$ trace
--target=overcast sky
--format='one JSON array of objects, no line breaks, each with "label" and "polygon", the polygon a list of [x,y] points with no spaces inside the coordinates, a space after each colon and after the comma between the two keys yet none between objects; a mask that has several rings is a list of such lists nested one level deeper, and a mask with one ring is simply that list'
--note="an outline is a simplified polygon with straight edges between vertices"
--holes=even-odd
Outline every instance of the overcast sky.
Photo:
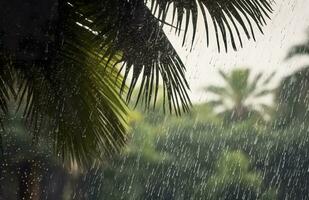
[{"label": "overcast sky", "polygon": [[283,76],[290,73],[306,63],[309,63],[309,58],[298,58],[287,61],[283,61],[288,49],[294,44],[302,42],[306,37],[305,31],[309,24],[309,0],[276,0],[276,5],[273,6],[274,10],[273,14],[264,29],[264,36],[256,30],[256,43],[252,40],[249,41],[244,39],[243,44],[243,48],[235,52],[231,49],[228,53],[222,52],[218,54],[215,40],[212,41],[209,47],[206,47],[206,39],[201,16],[199,19],[199,27],[201,27],[197,32],[197,38],[194,44],[193,50],[189,52],[190,42],[182,48],[182,39],[174,35],[174,32],[170,32],[170,29],[166,27],[165,31],[176,49],[181,56],[187,68],[187,75],[191,88],[191,97],[194,102],[202,102],[210,96],[202,92],[202,88],[210,84],[218,84],[222,83],[217,73],[218,69],[228,71],[238,67],[247,67],[252,69],[253,73],[261,71],[269,74],[274,71],[278,71],[273,83],[275,86]]}]

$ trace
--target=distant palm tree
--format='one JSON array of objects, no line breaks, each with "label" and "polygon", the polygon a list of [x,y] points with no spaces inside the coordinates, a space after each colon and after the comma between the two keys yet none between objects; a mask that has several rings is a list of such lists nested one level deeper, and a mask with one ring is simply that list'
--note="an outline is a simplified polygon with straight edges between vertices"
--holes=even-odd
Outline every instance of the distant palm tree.
[{"label": "distant palm tree", "polygon": [[260,73],[254,77],[252,81],[249,80],[250,73],[249,69],[234,69],[231,73],[227,74],[220,70],[219,73],[226,84],[223,86],[210,86],[206,88],[206,91],[215,94],[217,99],[209,102],[216,108],[221,110],[220,112],[225,116],[230,118],[230,120],[235,120],[235,121],[247,119],[251,114],[255,113],[261,116],[265,116],[267,110],[270,110],[270,106],[266,104],[259,101],[258,100],[263,97],[272,93],[274,91],[271,89],[267,89],[266,87],[271,80],[275,73],[270,74],[265,80],[262,80],[262,73]]}]

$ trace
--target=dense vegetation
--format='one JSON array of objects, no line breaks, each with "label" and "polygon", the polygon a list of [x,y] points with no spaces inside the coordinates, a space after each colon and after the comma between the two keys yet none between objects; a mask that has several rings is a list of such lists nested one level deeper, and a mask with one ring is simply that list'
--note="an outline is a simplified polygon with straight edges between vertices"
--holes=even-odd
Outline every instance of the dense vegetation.
[{"label": "dense vegetation", "polygon": [[210,116],[208,105],[196,105],[197,112],[182,119],[175,119],[168,117],[161,121],[153,121],[159,117],[152,114],[144,118],[143,123],[138,123],[134,130],[133,140],[128,151],[124,156],[120,156],[111,166],[103,169],[102,180],[102,198],[115,199],[234,199],[308,199],[309,174],[308,170],[309,136],[308,129],[302,123],[283,128],[276,128],[276,120],[263,124],[249,119],[239,122],[226,125],[220,119]]},{"label": "dense vegetation", "polygon": [[[60,198],[73,199],[194,199],[308,199],[309,177],[309,141],[308,122],[303,120],[296,120],[301,117],[299,113],[290,116],[293,120],[282,125],[287,120],[283,118],[288,102],[293,106],[300,101],[279,102],[287,82],[291,79],[299,81],[304,77],[298,75],[309,68],[295,73],[283,80],[281,86],[277,89],[273,115],[271,119],[266,121],[259,113],[254,113],[236,121],[226,122],[226,115],[218,115],[209,103],[197,104],[191,113],[180,117],[165,115],[160,108],[145,113],[143,109],[138,109],[131,113],[131,140],[126,150],[108,163],[102,167],[94,166],[82,172],[77,170],[69,173],[53,160],[45,141],[40,141],[40,145],[34,148],[27,143],[28,138],[18,137],[18,132],[22,132],[22,125],[15,119],[7,122],[7,127],[11,123],[11,130],[19,140],[8,142],[5,151],[10,153],[6,155],[5,165],[2,165],[2,191],[4,195],[11,195],[15,193],[9,188],[16,188],[20,174],[17,166],[27,167],[20,164],[26,159],[32,160],[36,167],[36,173],[33,187],[37,188],[39,193],[49,199]],[[14,140],[13,134],[5,135],[5,141]],[[309,91],[305,90],[301,92],[307,93]],[[34,185],[39,183],[40,187]],[[12,186],[7,189],[8,184]],[[227,110],[227,115],[231,112]]]}]

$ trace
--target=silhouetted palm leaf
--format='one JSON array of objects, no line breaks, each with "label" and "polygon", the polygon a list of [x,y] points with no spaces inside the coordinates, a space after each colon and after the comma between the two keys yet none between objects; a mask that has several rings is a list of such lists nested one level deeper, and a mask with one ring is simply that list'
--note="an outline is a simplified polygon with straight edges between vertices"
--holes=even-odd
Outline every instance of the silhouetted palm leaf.
[{"label": "silhouetted palm leaf", "polygon": [[169,110],[180,114],[181,110],[188,111],[191,104],[187,91],[189,87],[185,77],[185,68],[180,58],[164,33],[156,18],[151,13],[142,1],[130,2],[117,0],[112,2],[108,1],[93,1],[93,3],[78,4],[76,9],[93,22],[82,21],[81,23],[85,23],[93,30],[99,32],[95,39],[101,46],[107,48],[105,56],[111,59],[117,51],[122,53],[121,60],[123,64],[122,70],[124,73],[123,87],[132,73],[132,77],[130,81],[127,97],[127,101],[130,100],[134,88],[139,85],[139,90],[137,102],[142,101],[147,108],[152,104],[156,103],[159,85],[162,80],[164,92],[164,106],[167,101]]},{"label": "silhouetted palm leaf", "polygon": [[209,36],[210,22],[214,26],[218,48],[220,52],[220,41],[222,39],[226,52],[228,48],[228,39],[230,39],[233,49],[237,50],[236,40],[236,36],[240,44],[242,47],[242,37],[239,29],[242,29],[248,39],[252,38],[255,39],[254,30],[254,24],[262,33],[262,26],[266,24],[265,17],[269,18],[269,14],[272,10],[270,2],[266,0],[195,0],[146,0],[151,3],[151,9],[154,14],[157,10],[158,12],[157,17],[165,22],[169,6],[172,7],[173,13],[173,21],[176,20],[176,30],[180,33],[184,26],[184,42],[186,37],[190,21],[190,17],[193,29],[192,42],[194,41],[196,32],[197,25],[198,11],[202,13],[206,31],[207,45],[209,42]]},{"label": "silhouetted palm leaf", "polygon": [[307,44],[301,44],[293,46],[290,50],[287,56],[286,55],[286,59],[289,59],[295,56],[300,55],[308,55],[309,53],[309,43]]},{"label": "silhouetted palm leaf", "polygon": [[[163,32],[161,25],[168,24],[166,17],[169,7],[173,7],[173,16],[176,20],[176,31],[180,31],[184,24],[185,28],[184,35],[186,35],[188,30],[189,22],[191,16],[193,28],[193,41],[195,36],[198,10],[203,13],[206,28],[210,22],[214,23],[219,49],[219,33],[220,31],[227,50],[227,41],[229,37],[236,50],[234,35],[237,33],[241,44],[241,35],[239,28],[241,27],[248,38],[254,37],[253,30],[253,22],[260,30],[265,23],[265,19],[271,11],[270,3],[265,0],[252,0],[248,1],[240,0],[225,1],[221,0],[200,0],[196,1],[190,0],[183,1],[171,0],[135,0],[125,1],[121,0],[107,1],[102,1],[94,0],[90,2],[76,1],[71,1],[72,8],[82,15],[84,19],[81,23],[86,25],[98,33],[97,41],[100,40],[102,46],[108,46],[107,56],[113,56],[115,52],[120,51],[123,53],[122,61],[124,62],[124,82],[132,71],[132,76],[127,99],[130,99],[132,92],[138,81],[141,76],[138,102],[141,98],[148,108],[151,100],[154,104],[156,100],[160,74],[169,105],[170,110],[175,110],[176,113],[180,113],[182,104],[185,112],[191,104],[187,94],[188,85],[184,76],[184,66],[174,49]],[[207,14],[211,16],[211,20],[206,19]],[[149,2],[150,10],[145,5]],[[184,23],[181,22],[186,18]]]},{"label": "silhouetted palm leaf", "polygon": [[[121,149],[125,143],[127,131],[127,107],[124,101],[120,98],[119,91],[121,87],[122,81],[116,69],[113,65],[118,61],[116,55],[107,65],[107,59],[101,55],[90,40],[92,34],[85,29],[81,29],[79,25],[75,24],[71,24],[69,28],[62,34],[68,36],[59,49],[51,65],[48,60],[37,60],[33,62],[13,63],[15,69],[17,74],[16,81],[18,86],[16,95],[19,107],[18,108],[23,114],[28,126],[32,131],[34,139],[43,136],[52,138],[56,155],[58,155],[68,164],[76,163],[80,166],[90,166],[93,162],[108,158],[113,154]],[[50,134],[40,130],[47,127],[49,130]]]},{"label": "silhouetted palm leaf", "polygon": [[13,73],[12,66],[10,66],[10,57],[2,52],[0,52],[0,69],[1,67],[0,74],[0,122],[1,128],[5,128],[3,126],[3,122],[4,116],[8,114],[8,109],[9,111],[8,105],[9,99],[13,97],[15,95],[13,87]]}]

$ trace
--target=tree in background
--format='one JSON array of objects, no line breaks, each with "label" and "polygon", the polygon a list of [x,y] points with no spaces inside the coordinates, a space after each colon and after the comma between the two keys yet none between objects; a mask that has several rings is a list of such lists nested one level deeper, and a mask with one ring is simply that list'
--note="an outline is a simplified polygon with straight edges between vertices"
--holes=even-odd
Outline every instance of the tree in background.
[{"label": "tree in background", "polygon": [[308,124],[309,116],[309,66],[302,69],[285,78],[282,82],[278,89],[276,99],[278,103],[278,115],[280,126],[291,125],[295,122],[299,122],[301,123]]},{"label": "tree in background", "polygon": [[262,73],[260,73],[253,78],[253,80],[249,80],[250,73],[250,69],[234,69],[228,74],[227,74],[220,70],[219,73],[226,85],[222,86],[215,86],[213,85],[206,88],[206,91],[211,93],[215,95],[217,99],[210,101],[210,104],[221,110],[221,114],[223,114],[230,121],[240,121],[246,119],[250,116],[256,114],[262,117],[264,117],[271,108],[270,106],[260,101],[265,96],[272,94],[273,90],[266,88],[274,75],[274,72],[263,80],[262,77]]},{"label": "tree in background", "polygon": [[136,115],[135,120],[140,121],[133,126],[133,137],[126,151],[107,165],[99,169],[92,168],[86,176],[79,178],[75,194],[80,197],[85,197],[95,199],[148,199],[153,200],[164,199],[168,200],[195,199],[228,199],[261,199],[265,200],[286,199],[309,199],[309,175],[308,171],[309,161],[308,157],[309,153],[309,130],[298,124],[279,130],[269,126],[254,126],[247,120],[241,123],[232,122],[222,127],[222,118],[216,117],[211,111],[209,104],[197,104],[193,113],[184,115],[181,118],[170,116],[157,123],[153,120],[158,117],[157,113],[141,111],[143,117]]},{"label": "tree in background", "polygon": [[250,170],[250,162],[247,156],[243,152],[239,151],[227,151],[222,153],[216,165],[217,170],[215,174],[209,178],[207,186],[208,187],[207,194],[207,199],[212,200],[222,199],[227,200],[237,200],[248,199],[246,200],[266,199],[266,197],[272,196],[271,200],[272,199],[276,199],[276,194],[270,190],[265,192],[265,194],[262,193],[263,177],[259,173]]},{"label": "tree in background", "polygon": [[[295,120],[301,123],[308,124],[309,116],[309,64],[300,70],[286,77],[282,82],[277,91],[276,100],[278,104],[278,115],[280,125],[288,125],[295,121]],[[292,47],[288,53],[286,59],[290,59],[299,56],[309,56],[309,29],[307,35],[307,40],[303,44],[299,44]]]}]

